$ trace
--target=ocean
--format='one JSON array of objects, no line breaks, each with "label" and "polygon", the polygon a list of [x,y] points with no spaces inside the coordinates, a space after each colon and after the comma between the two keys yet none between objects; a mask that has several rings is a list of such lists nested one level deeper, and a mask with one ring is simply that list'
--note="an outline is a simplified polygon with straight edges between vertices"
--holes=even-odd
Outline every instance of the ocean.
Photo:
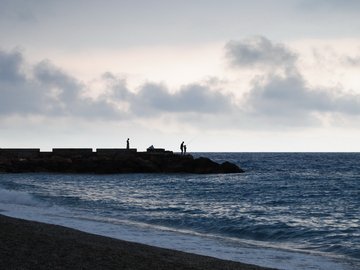
[{"label": "ocean", "polygon": [[240,174],[197,175],[193,174],[119,174],[113,175],[36,173],[16,174],[0,174],[0,212],[5,215],[66,226],[101,235],[226,259],[282,269],[360,269],[360,153],[194,153],[193,156],[206,156],[218,162],[229,161],[237,164],[247,172]]}]

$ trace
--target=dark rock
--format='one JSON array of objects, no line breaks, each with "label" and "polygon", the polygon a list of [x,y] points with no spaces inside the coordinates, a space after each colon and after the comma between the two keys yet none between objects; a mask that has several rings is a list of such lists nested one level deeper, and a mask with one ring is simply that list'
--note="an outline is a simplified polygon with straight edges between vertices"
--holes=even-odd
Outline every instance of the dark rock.
[{"label": "dark rock", "polygon": [[154,152],[146,152],[132,153],[117,155],[110,155],[112,156],[94,154],[90,155],[87,152],[85,156],[75,155],[66,156],[62,152],[61,155],[47,153],[35,158],[26,158],[8,157],[0,156],[0,172],[18,173],[27,172],[48,172],[71,173],[97,173],[101,174],[116,173],[195,173],[200,174],[223,173],[240,173],[244,171],[237,166],[229,162],[224,162],[223,164],[219,164],[207,158],[202,157],[194,159],[192,155],[178,155],[168,151]]},{"label": "dark rock", "polygon": [[224,172],[233,173],[242,173],[245,171],[243,170],[234,164],[227,161],[225,162],[220,165]]}]

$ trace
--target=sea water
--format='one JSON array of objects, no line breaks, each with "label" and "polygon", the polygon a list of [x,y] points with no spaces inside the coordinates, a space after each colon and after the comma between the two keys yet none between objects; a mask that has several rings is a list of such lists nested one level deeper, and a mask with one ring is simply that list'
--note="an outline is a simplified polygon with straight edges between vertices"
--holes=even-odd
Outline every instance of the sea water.
[{"label": "sea water", "polygon": [[242,174],[197,175],[193,174],[119,174],[113,175],[36,173],[32,174],[0,174],[0,211],[6,215],[62,225],[101,235],[226,259],[282,269],[360,269],[360,154],[356,153],[197,153],[193,156],[206,156],[218,162],[232,161],[247,171]]}]

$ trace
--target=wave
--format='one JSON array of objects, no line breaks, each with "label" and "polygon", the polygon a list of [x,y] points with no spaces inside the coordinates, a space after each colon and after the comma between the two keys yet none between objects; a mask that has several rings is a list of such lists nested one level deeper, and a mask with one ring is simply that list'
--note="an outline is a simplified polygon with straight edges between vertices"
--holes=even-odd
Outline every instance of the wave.
[{"label": "wave", "polygon": [[42,205],[42,202],[38,201],[34,196],[28,193],[20,191],[9,190],[3,189],[0,188],[0,203],[3,204],[23,205],[26,206],[37,206]]},{"label": "wave", "polygon": [[67,225],[71,224],[71,227],[92,233],[129,241],[133,241],[145,244],[191,252],[198,254],[217,257],[223,259],[252,263],[264,266],[282,269],[289,269],[287,265],[291,265],[291,269],[325,269],[329,270],[350,269],[356,269],[356,267],[347,268],[344,257],[342,256],[327,256],[326,253],[314,251],[306,251],[289,246],[279,246],[274,243],[266,243],[261,241],[249,240],[245,240],[205,233],[200,233],[195,231],[164,226],[128,220],[98,216],[94,215],[91,216],[79,214],[70,216],[62,215],[66,221],[63,225]]}]

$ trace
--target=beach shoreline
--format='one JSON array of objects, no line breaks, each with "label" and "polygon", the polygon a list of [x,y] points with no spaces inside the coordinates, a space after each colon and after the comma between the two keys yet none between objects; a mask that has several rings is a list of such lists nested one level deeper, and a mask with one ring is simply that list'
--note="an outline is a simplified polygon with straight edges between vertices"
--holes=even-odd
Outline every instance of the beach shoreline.
[{"label": "beach shoreline", "polygon": [[211,257],[199,255],[120,240],[103,236],[92,234],[61,226],[9,217],[0,214],[0,268],[3,269],[232,269],[255,270],[271,269],[252,265],[219,259]]}]

